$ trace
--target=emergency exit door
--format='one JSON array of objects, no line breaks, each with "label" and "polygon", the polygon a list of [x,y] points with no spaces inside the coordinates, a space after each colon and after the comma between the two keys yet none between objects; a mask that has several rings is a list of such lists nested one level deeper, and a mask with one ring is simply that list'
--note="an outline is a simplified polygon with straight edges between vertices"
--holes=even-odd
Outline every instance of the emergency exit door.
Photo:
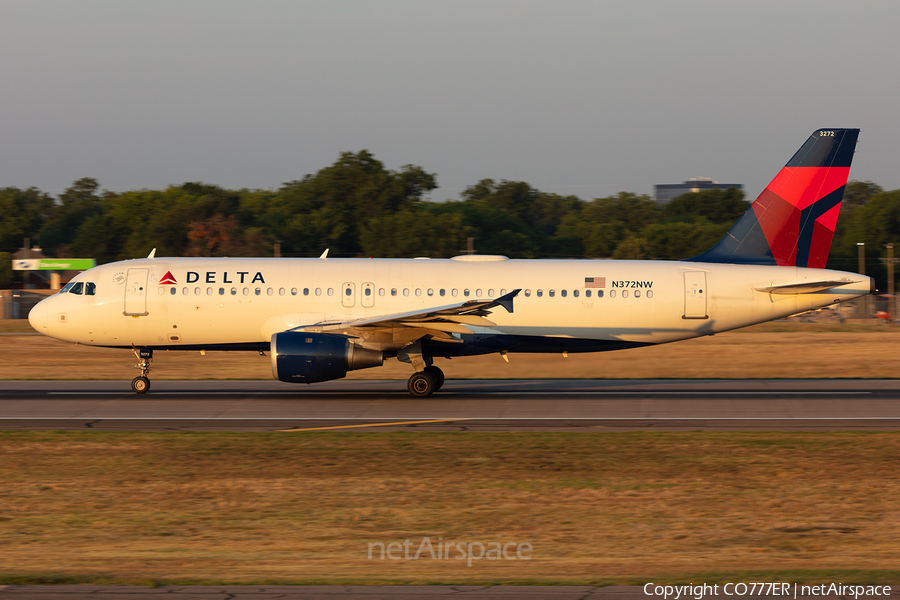
[{"label": "emergency exit door", "polygon": [[353,307],[355,303],[355,283],[344,283],[342,287],[341,300],[342,298],[342,306],[348,308]]},{"label": "emergency exit door", "polygon": [[708,294],[706,277],[706,273],[701,271],[686,271],[684,274],[684,286],[685,302],[683,319],[707,319],[707,298]]},{"label": "emergency exit door", "polygon": [[147,315],[147,284],[149,269],[143,268],[128,269],[126,277],[124,311],[124,315],[140,316]]},{"label": "emergency exit door", "polygon": [[361,305],[364,307],[370,307],[374,306],[375,296],[375,291],[374,284],[370,282],[366,282],[360,286],[361,294]]}]

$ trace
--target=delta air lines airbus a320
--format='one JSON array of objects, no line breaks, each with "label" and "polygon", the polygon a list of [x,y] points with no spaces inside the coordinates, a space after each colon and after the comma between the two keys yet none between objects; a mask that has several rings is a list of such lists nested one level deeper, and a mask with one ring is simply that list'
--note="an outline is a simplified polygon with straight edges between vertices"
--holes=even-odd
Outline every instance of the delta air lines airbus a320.
[{"label": "delta air lines airbus a320", "polygon": [[131,382],[138,394],[150,389],[148,374],[154,350],[270,352],[273,377],[288,383],[313,383],[345,377],[347,371],[381,366],[386,358],[396,357],[414,368],[407,387],[412,395],[425,398],[441,388],[445,378],[433,359],[496,353],[557,353],[596,352],[673,342],[747,326],[861,297],[874,291],[874,280],[859,274],[825,269],[859,129],[820,129],[811,136],[719,243],[698,257],[682,261],[578,260],[510,260],[502,256],[466,255],[443,260],[426,259],[167,258],[148,258],[107,264],[85,271],[33,309],[28,317],[36,331],[66,342],[134,350],[142,373]]}]

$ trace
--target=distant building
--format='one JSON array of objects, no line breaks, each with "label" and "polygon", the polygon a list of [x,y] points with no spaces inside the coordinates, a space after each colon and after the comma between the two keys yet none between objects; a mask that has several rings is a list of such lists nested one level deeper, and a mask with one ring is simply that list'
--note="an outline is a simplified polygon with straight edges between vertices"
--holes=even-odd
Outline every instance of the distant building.
[{"label": "distant building", "polygon": [[659,184],[654,186],[655,190],[655,199],[658,204],[664,204],[681,195],[687,193],[695,193],[703,190],[714,189],[723,189],[734,188],[742,190],[742,184],[720,183],[711,179],[703,177],[693,178],[680,184]]}]

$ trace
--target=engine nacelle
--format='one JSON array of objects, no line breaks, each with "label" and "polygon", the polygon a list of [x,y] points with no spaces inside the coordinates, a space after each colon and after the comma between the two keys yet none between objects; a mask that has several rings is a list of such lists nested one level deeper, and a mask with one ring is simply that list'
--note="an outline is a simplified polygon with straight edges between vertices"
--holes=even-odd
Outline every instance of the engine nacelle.
[{"label": "engine nacelle", "polygon": [[379,366],[383,365],[383,352],[356,347],[347,337],[337,335],[288,331],[274,334],[271,339],[271,361],[273,376],[280,381],[295,383],[311,383],[343,378],[347,371]]}]

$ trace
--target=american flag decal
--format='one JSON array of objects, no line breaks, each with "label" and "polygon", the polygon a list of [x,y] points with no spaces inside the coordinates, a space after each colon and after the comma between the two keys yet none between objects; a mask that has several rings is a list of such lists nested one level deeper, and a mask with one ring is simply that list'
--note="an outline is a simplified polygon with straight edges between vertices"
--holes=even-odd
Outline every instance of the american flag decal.
[{"label": "american flag decal", "polygon": [[585,288],[606,288],[606,277],[585,277]]}]

